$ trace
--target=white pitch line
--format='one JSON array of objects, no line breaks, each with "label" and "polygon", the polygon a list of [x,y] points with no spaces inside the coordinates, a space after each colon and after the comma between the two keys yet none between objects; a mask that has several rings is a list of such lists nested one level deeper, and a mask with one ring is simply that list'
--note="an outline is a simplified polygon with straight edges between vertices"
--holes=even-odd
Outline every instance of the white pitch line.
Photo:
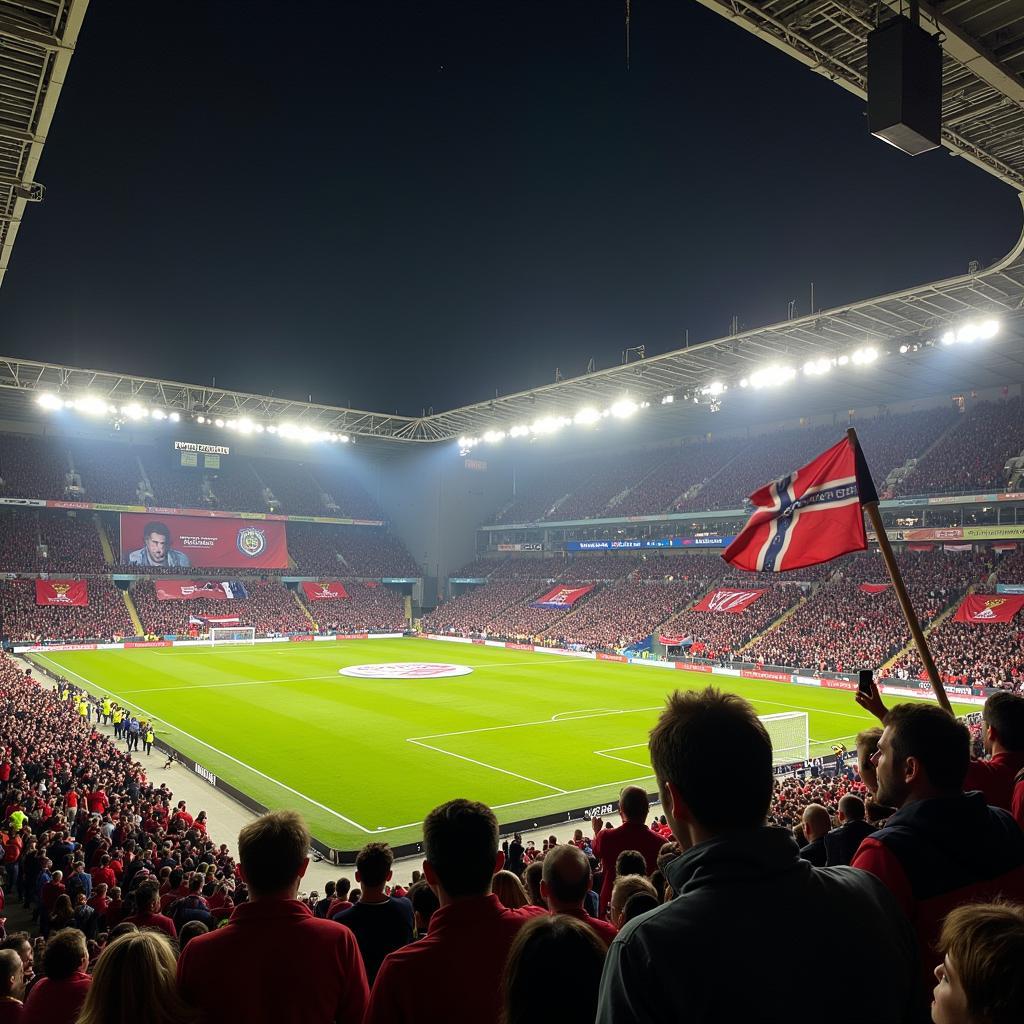
[{"label": "white pitch line", "polygon": [[[272,777],[222,750],[170,723],[162,720],[178,733],[200,744],[210,750],[259,776],[328,813],[368,834],[377,831],[366,827],[286,784]],[[65,667],[43,655],[37,655],[57,668],[62,674],[74,676],[91,686],[97,686],[95,682]],[[125,700],[125,704],[130,704],[151,719],[161,720],[133,701]],[[121,696],[110,688],[99,688],[115,697]]]},{"label": "white pitch line", "polygon": [[428,749],[469,762],[488,769],[505,774],[544,788],[549,789],[558,794],[563,795],[567,792],[559,787],[550,785],[512,771],[508,770],[456,753],[422,742],[417,739],[411,738],[406,741]]},{"label": "white pitch line", "polygon": [[551,721],[566,721],[573,720],[570,716],[584,716],[591,712],[608,712],[613,709],[599,708],[592,709],[581,709],[578,711],[571,711],[559,713],[551,716]]},{"label": "white pitch line", "polygon": [[338,673],[306,677],[286,677],[282,678],[218,683],[163,687],[154,687],[121,691],[125,694],[150,693],[161,693],[185,690],[216,688],[226,688],[240,686],[257,686],[267,684],[334,679]]},{"label": "white pitch line", "polygon": [[587,719],[645,712],[655,710],[660,710],[665,706],[661,704],[656,706],[609,711],[591,714],[580,715],[576,718],[563,720],[547,719],[507,725],[484,727],[450,732],[439,734],[432,734],[407,739],[412,741],[496,731],[541,725],[562,724],[566,721],[578,721]]}]

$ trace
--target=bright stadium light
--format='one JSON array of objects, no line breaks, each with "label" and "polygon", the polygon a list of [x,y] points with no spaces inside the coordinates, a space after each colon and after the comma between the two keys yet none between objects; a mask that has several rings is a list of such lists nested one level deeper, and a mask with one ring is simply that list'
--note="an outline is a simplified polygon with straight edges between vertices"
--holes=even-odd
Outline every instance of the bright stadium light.
[{"label": "bright stadium light", "polygon": [[222,428],[225,426],[225,422],[222,418],[217,418],[214,422],[218,428]]},{"label": "bright stadium light", "polygon": [[97,416],[105,415],[112,411],[116,412],[116,408],[111,406],[103,399],[97,396],[85,396],[74,401],[73,406],[76,410],[86,415]]},{"label": "bright stadium light", "polygon": [[132,420],[137,420],[141,419],[147,415],[147,410],[137,402],[133,402],[121,408],[121,414]]},{"label": "bright stadium light", "polygon": [[739,383],[741,388],[746,388],[749,386],[750,382],[748,378],[742,378]]},{"label": "bright stadium light", "polygon": [[639,407],[635,402],[628,398],[624,398],[614,402],[610,408],[612,416],[622,419],[628,418],[635,414]]},{"label": "bright stadium light", "polygon": [[842,355],[837,358],[836,363],[837,365],[842,367],[848,365],[851,359],[846,355]]},{"label": "bright stadium light", "polygon": [[994,337],[999,333],[1000,327],[999,321],[994,319],[990,319],[982,322],[978,325],[978,337],[983,340],[988,340]]},{"label": "bright stadium light", "polygon": [[206,417],[201,414],[197,416],[197,422],[200,424],[204,424],[208,421],[206,421]]},{"label": "bright stadium light", "polygon": [[670,394],[664,396],[661,400],[662,405],[672,404],[674,401],[674,395]]},{"label": "bright stadium light", "polygon": [[906,354],[909,350],[909,345],[904,344],[899,347],[899,354]]},{"label": "bright stadium light", "polygon": [[51,392],[41,392],[36,399],[37,403],[44,409],[49,410],[54,410],[63,408],[64,402],[55,394]]},{"label": "bright stadium light", "polygon": [[253,428],[256,433],[263,433],[265,428],[261,423],[256,423]]},{"label": "bright stadium light", "polygon": [[509,433],[510,437],[515,438],[526,436],[530,433],[530,427],[520,424],[511,427]]},{"label": "bright stadium light", "polygon": [[180,421],[180,414],[176,411],[174,411],[169,414],[169,421],[176,423]]},{"label": "bright stadium light", "polygon": [[506,433],[500,430],[487,430],[483,436],[483,440],[488,443],[498,443],[505,439]]},{"label": "bright stadium light", "polygon": [[153,408],[150,412],[151,418],[155,420],[163,420],[167,418],[167,414],[161,409],[157,408]]},{"label": "bright stadium light", "polygon": [[273,434],[278,434],[278,429],[275,425],[271,424],[272,425],[268,425],[266,429],[268,433]]},{"label": "bright stadium light", "polygon": [[601,420],[601,415],[600,411],[592,407],[585,407],[577,412],[574,417],[573,422],[578,425],[590,425]]},{"label": "bright stadium light", "polygon": [[719,381],[716,381],[700,389],[700,395],[705,396],[718,397],[727,390],[727,387]]},{"label": "bright stadium light", "polygon": [[565,417],[546,416],[536,419],[530,426],[531,431],[536,434],[542,435],[551,434],[572,422]]},{"label": "bright stadium light", "polygon": [[781,365],[773,364],[750,375],[749,382],[752,387],[756,389],[779,386],[789,382],[795,378],[796,372],[792,367]]},{"label": "bright stadium light", "polygon": [[878,359],[878,350],[872,346],[865,346],[853,352],[851,357],[852,361],[855,365],[869,365]]},{"label": "bright stadium light", "polygon": [[236,428],[242,433],[248,434],[253,432],[254,428],[253,421],[247,417],[243,417],[236,422]]},{"label": "bright stadium light", "polygon": [[830,372],[834,364],[833,360],[826,357],[819,358],[805,362],[802,369],[805,376],[820,376]]}]

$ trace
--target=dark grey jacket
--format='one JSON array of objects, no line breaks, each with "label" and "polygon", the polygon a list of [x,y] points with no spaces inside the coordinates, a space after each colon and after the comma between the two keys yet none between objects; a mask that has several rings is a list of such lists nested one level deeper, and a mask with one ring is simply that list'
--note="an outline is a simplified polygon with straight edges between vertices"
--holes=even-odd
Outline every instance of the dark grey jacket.
[{"label": "dark grey jacket", "polygon": [[912,929],[887,889],[875,877],[850,867],[816,868],[800,858],[795,840],[787,830],[766,827],[712,839],[691,849],[667,866],[666,874],[677,898],[629,922],[611,944],[602,979],[597,1024],[684,1024],[758,1024],[791,1023],[802,1007],[827,1008],[828,1024],[864,1024],[865,1001],[849,997],[863,990],[866,969],[870,979],[872,1024],[898,1024],[915,1019],[919,979],[917,945]]}]

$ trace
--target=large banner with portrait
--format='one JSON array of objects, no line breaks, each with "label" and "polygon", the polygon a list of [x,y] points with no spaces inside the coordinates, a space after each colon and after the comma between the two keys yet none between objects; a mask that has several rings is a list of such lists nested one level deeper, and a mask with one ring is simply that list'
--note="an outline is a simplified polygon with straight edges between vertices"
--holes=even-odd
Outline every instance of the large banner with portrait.
[{"label": "large banner with portrait", "polygon": [[288,567],[288,558],[285,522],[260,519],[222,518],[156,513],[120,513],[120,560],[125,566],[156,567],[169,570],[197,567],[264,569],[284,569]]}]

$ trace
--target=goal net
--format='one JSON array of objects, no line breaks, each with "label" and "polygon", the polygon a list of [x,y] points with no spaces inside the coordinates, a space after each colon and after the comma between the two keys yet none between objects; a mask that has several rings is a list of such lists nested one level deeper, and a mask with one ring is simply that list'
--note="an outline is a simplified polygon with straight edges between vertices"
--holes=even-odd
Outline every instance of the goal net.
[{"label": "goal net", "polygon": [[786,712],[759,716],[771,739],[773,752],[773,764],[783,764],[809,760],[809,731],[808,714],[804,712]]},{"label": "goal net", "polygon": [[212,646],[236,645],[252,645],[255,641],[255,627],[210,627],[209,635]]}]

